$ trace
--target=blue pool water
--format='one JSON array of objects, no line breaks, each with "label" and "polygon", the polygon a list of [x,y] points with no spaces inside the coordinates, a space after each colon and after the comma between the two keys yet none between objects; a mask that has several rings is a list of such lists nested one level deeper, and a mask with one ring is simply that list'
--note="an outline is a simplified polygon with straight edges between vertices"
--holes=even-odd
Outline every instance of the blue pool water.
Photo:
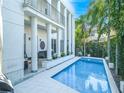
[{"label": "blue pool water", "polygon": [[77,61],[63,70],[52,77],[53,78],[58,81],[78,91],[81,93],[111,93],[111,91],[108,81],[104,66],[102,60],[97,59],[81,58],[81,59]]}]

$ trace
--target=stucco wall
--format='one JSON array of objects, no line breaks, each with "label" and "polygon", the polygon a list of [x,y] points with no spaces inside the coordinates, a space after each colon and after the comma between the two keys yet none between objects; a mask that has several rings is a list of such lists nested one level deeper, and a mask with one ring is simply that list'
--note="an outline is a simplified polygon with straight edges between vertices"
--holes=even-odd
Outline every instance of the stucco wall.
[{"label": "stucco wall", "polygon": [[23,74],[24,53],[24,38],[23,40],[24,36],[24,14],[22,4],[23,4],[23,0],[3,0],[3,9],[2,7],[3,11],[3,34],[4,38],[3,39],[4,41],[3,46],[4,44],[3,55],[3,71],[13,83],[17,83],[15,82],[22,80],[24,74]]},{"label": "stucco wall", "polygon": [[1,74],[2,66],[2,55],[3,43],[3,30],[2,17],[2,10],[1,12],[2,8],[2,0],[0,0],[0,72]]}]

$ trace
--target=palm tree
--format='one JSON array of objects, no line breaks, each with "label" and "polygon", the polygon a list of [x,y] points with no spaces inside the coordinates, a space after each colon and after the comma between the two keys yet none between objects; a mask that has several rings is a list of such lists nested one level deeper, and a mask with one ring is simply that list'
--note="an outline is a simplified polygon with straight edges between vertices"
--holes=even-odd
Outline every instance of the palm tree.
[{"label": "palm tree", "polygon": [[107,43],[108,41],[107,47],[108,47],[107,49],[109,60],[110,63],[110,51],[111,53],[110,44],[111,42],[110,41],[111,37],[110,39],[110,33],[113,28],[116,33],[116,59],[115,57],[116,61],[116,74],[118,71],[118,63],[119,57],[118,59],[119,55],[119,43],[122,36],[124,36],[124,11],[123,13],[124,7],[124,1],[122,0],[97,0],[93,2],[92,1],[90,9],[87,16],[88,16],[88,17],[91,22],[92,27],[97,25],[98,27],[98,29],[99,39],[102,33],[107,33],[108,37]]},{"label": "palm tree", "polygon": [[[124,59],[123,55],[123,51],[121,51],[120,52],[120,47],[124,46],[123,45],[121,41],[124,39],[121,37],[124,37],[124,0],[94,0],[90,5],[89,11],[87,15],[86,15],[84,19],[84,16],[81,16],[77,21],[77,25],[78,23],[76,31],[77,35],[76,38],[78,37],[77,41],[75,42],[81,44],[78,45],[82,45],[84,41],[83,37],[84,33],[84,23],[90,23],[90,27],[91,25],[89,32],[91,32],[94,27],[97,27],[98,32],[97,30],[99,36],[98,37],[98,41],[99,43],[99,39],[103,33],[107,34],[107,53],[109,60],[109,62],[111,62],[110,58],[111,48],[110,46],[111,42],[110,43],[111,37],[111,31],[115,31],[116,33],[116,45],[115,52],[116,54],[114,59],[116,60],[115,69],[116,67],[115,71],[117,75],[118,73],[118,66],[124,68],[123,63],[123,61],[119,59]],[[121,53],[122,53],[122,55],[118,55]],[[80,43],[80,41],[80,40],[83,42]],[[85,19],[87,16],[87,20]],[[112,59],[114,58],[112,57],[111,57]],[[124,50],[124,49],[121,49],[122,50]],[[117,65],[120,64],[122,65]]]},{"label": "palm tree", "polygon": [[90,9],[87,16],[88,16],[88,19],[92,22],[90,22],[92,26],[91,27],[97,26],[97,28],[99,36],[98,41],[99,39],[103,33],[107,33],[108,35],[108,39],[107,42],[108,40],[108,45],[107,49],[108,53],[108,59],[109,57],[108,61],[110,62],[110,30],[111,32],[109,24],[109,18],[111,17],[108,16],[109,10],[108,6],[105,5],[107,5],[105,1],[106,0],[97,0],[93,2],[92,1]]},{"label": "palm tree", "polygon": [[[80,48],[81,52],[82,50],[85,57],[86,51],[86,47],[85,46],[86,42],[85,41],[87,40],[85,40],[88,36],[88,30],[86,33],[86,26],[85,28],[86,20],[86,16],[83,15],[79,17],[76,21],[76,32],[75,36],[76,40],[75,38],[76,42],[75,40],[76,44],[76,48]],[[83,46],[83,47],[82,48],[82,46]]]}]

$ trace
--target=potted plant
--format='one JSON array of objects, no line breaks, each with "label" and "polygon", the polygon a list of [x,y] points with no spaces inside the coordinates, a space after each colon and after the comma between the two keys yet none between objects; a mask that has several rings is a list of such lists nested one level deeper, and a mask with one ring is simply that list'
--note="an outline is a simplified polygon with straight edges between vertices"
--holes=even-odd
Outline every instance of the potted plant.
[{"label": "potted plant", "polygon": [[69,55],[69,51],[67,51],[67,55]]},{"label": "potted plant", "polygon": [[73,52],[70,53],[73,54]]},{"label": "potted plant", "polygon": [[61,57],[64,57],[65,55],[65,53],[63,51],[61,54]]},{"label": "potted plant", "polygon": [[57,52],[56,54],[55,52],[52,57],[54,59],[56,59],[58,56]]}]

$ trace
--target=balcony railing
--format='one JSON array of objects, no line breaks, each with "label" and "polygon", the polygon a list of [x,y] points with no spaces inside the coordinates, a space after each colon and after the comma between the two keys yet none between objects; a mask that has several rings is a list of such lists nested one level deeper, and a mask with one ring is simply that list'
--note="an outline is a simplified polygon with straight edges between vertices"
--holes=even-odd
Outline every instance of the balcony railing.
[{"label": "balcony railing", "polygon": [[64,24],[65,22],[65,17],[57,10],[58,9],[53,6],[54,5],[49,4],[46,0],[41,0],[41,3],[37,3],[36,6],[33,2],[33,0],[24,0],[24,7],[29,7],[39,12],[43,15],[56,22],[60,24],[61,25],[66,25]]}]

